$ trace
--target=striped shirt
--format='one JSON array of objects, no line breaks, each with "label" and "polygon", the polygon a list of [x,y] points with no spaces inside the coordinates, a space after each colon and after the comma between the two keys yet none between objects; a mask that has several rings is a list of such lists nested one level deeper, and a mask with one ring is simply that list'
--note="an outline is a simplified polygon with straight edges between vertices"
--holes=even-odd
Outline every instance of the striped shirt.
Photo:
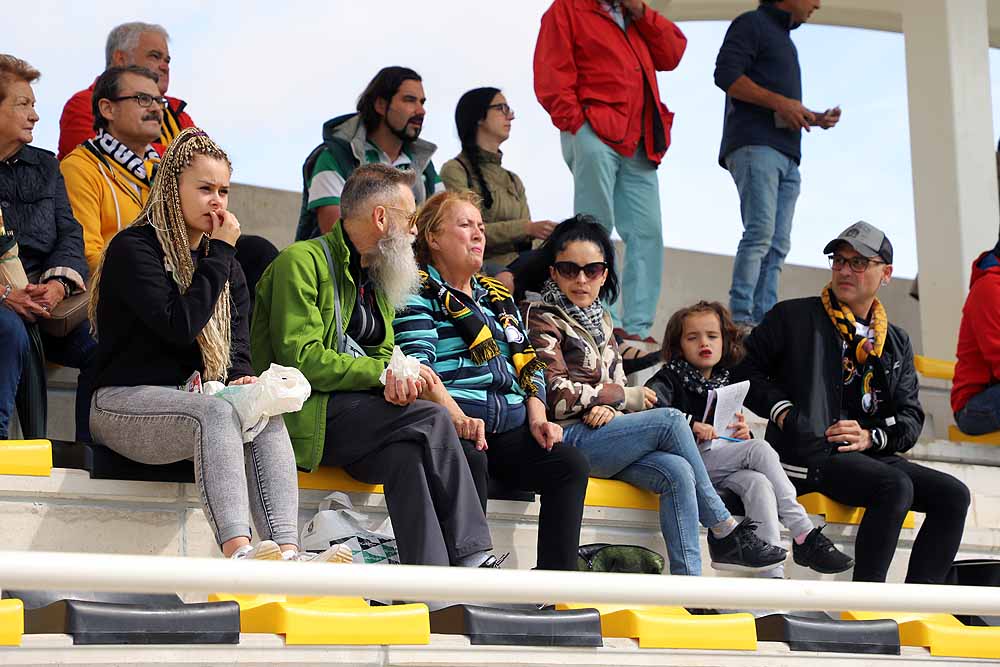
[{"label": "striped shirt", "polygon": [[[468,416],[485,419],[487,433],[505,432],[522,424],[525,418],[524,400],[528,397],[518,383],[516,371],[510,360],[510,349],[496,316],[490,307],[487,292],[473,277],[473,297],[463,296],[463,302],[488,324],[501,353],[482,365],[473,362],[466,344],[439,302],[420,295],[411,296],[407,304],[407,309],[396,317],[393,324],[396,344],[408,355],[414,356],[437,373],[450,394]],[[534,384],[543,403],[545,394],[544,374],[539,370],[534,376]],[[427,267],[428,273],[437,281],[446,284],[435,268]]]},{"label": "striped shirt", "polygon": [[[338,163],[336,159],[329,150],[324,150],[317,159],[308,187],[308,210],[314,210],[319,207],[332,205],[339,206],[341,194],[343,190],[348,169]],[[408,154],[406,145],[395,160],[390,160],[387,154],[369,140],[365,144],[364,164],[381,163],[405,171],[412,170],[412,157]],[[438,176],[434,184],[434,195],[446,188]]]}]

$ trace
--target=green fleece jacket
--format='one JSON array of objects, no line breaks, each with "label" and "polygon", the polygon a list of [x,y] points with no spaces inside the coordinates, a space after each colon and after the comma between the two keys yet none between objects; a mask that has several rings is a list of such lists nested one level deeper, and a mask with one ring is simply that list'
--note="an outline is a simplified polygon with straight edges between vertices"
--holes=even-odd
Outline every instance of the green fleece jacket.
[{"label": "green fleece jacket", "polygon": [[357,287],[349,271],[349,252],[345,242],[342,224],[337,223],[329,233],[319,238],[294,243],[279,254],[258,281],[251,333],[251,352],[255,372],[261,373],[273,363],[298,368],[311,383],[312,393],[300,412],[283,415],[290,435],[299,469],[313,471],[320,465],[325,441],[327,404],[330,393],[338,391],[362,391],[382,388],[379,378],[391,355],[394,346],[393,309],[381,293],[376,296],[385,326],[386,337],[378,347],[365,347],[368,357],[356,358],[337,352],[334,301],[329,266],[322,245],[327,242],[337,271],[343,326],[345,332],[357,298]]}]

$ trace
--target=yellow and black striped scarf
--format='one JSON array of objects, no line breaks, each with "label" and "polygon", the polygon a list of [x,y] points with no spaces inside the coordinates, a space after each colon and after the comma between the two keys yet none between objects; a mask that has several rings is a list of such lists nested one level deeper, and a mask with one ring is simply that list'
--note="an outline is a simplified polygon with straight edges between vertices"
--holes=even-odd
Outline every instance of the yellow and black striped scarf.
[{"label": "yellow and black striped scarf", "polygon": [[[472,361],[478,364],[484,364],[500,354],[500,349],[488,325],[475,310],[465,302],[471,300],[468,296],[437,281],[422,269],[420,275],[422,296],[439,303],[442,307],[468,348]],[[511,294],[502,283],[491,277],[476,275],[475,280],[486,290],[491,307],[504,334],[510,350],[511,360],[518,378],[518,384],[530,397],[538,394],[532,375],[546,367],[537,356],[519,319],[516,305]]]},{"label": "yellow and black striped scarf", "polygon": [[888,328],[888,321],[885,309],[877,298],[873,301],[869,326],[874,335],[874,342],[866,336],[858,334],[855,325],[856,319],[850,308],[839,303],[832,290],[832,284],[828,284],[823,290],[821,296],[823,305],[835,328],[845,342],[853,359],[859,366],[866,364],[870,356],[881,357],[885,344]]}]

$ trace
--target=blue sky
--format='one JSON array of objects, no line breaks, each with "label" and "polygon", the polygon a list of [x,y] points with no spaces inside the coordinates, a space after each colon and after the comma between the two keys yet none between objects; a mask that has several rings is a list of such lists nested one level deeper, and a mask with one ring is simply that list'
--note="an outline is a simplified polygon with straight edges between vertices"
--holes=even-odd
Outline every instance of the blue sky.
[{"label": "blue sky", "polygon": [[[531,62],[539,18],[549,3],[533,0],[486,4],[464,0],[436,0],[419,6],[400,0],[374,2],[284,3],[173,0],[168,7],[148,0],[117,2],[70,3],[44,0],[6,5],[3,51],[25,58],[44,73],[36,88],[41,121],[35,132],[35,145],[55,149],[61,106],[72,93],[87,86],[103,67],[103,45],[108,29],[121,22],[138,19],[161,23],[170,31],[173,61],[170,94],[188,100],[191,116],[229,151],[235,166],[234,181],[300,191],[302,160],[318,142],[324,119],[352,110],[358,93],[381,65],[408,64],[423,75],[429,112],[422,136],[438,144],[438,165],[459,150],[453,121],[454,103],[465,90],[486,84],[502,87],[517,115],[510,140],[504,145],[506,166],[523,177],[534,217],[558,219],[572,214],[572,180],[560,154],[558,133],[533,96]],[[805,104],[820,109],[840,104],[845,111],[840,126],[827,132],[815,130],[803,138],[802,189],[796,212],[790,263],[825,266],[822,245],[850,223],[862,218],[884,229],[895,244],[897,276],[910,277],[916,270],[903,40],[899,34],[807,25],[793,33],[801,58]],[[728,24],[717,22],[681,23],[690,43],[678,70],[658,75],[663,99],[676,114],[671,148],[660,172],[665,245],[732,255],[742,232],[735,186],[717,162],[724,95],[712,82],[714,59]],[[993,88],[997,90],[999,65],[995,49],[991,54]],[[994,128],[1000,119],[994,94]]]}]

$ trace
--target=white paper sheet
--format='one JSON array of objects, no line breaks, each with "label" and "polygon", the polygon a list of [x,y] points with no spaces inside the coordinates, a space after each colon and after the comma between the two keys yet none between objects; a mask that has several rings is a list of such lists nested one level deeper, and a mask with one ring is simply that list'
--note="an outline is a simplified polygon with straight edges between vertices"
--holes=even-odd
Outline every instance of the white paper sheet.
[{"label": "white paper sheet", "polygon": [[[706,406],[706,411],[702,421],[707,422],[707,416],[714,403],[716,407],[713,424],[716,434],[720,436],[731,437],[732,431],[729,426],[737,421],[736,415],[742,412],[744,402],[750,386],[749,381],[744,381],[726,386],[710,391]],[[724,440],[712,440],[712,445]]]}]

